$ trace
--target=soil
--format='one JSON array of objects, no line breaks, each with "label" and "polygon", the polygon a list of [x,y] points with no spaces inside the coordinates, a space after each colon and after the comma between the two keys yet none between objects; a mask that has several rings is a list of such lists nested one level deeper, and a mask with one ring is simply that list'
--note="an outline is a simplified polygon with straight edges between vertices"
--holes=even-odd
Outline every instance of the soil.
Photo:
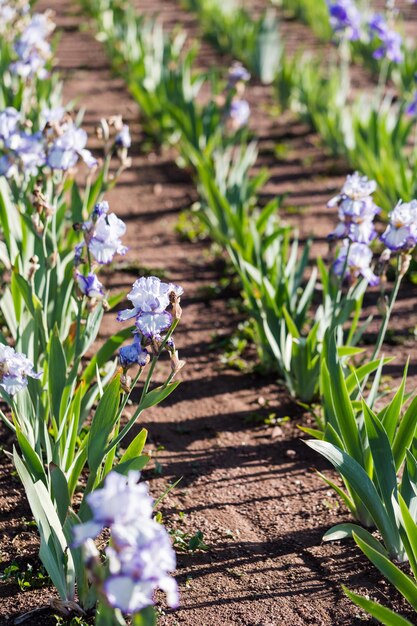
[{"label": "soil", "polygon": [[[319,626],[352,626],[371,622],[342,595],[341,584],[398,608],[413,622],[413,616],[380,575],[351,543],[322,544],[321,536],[332,524],[349,520],[349,515],[317,475],[315,469],[331,471],[305,444],[296,423],[309,423],[309,419],[274,377],[232,370],[220,365],[226,342],[242,319],[230,299],[240,297],[233,284],[218,287],[228,271],[221,256],[213,255],[208,242],[185,242],[175,231],[179,213],[197,199],[189,176],[175,165],[173,152],[150,146],[139,125],[137,108],[120,79],[113,77],[104,51],[87,30],[78,30],[85,20],[68,0],[55,0],[56,19],[62,34],[58,50],[59,68],[65,79],[65,101],[81,95],[81,105],[86,108],[85,125],[91,136],[99,118],[122,113],[133,134],[132,165],[108,197],[112,209],[126,221],[129,256],[106,277],[109,288],[127,290],[139,274],[157,271],[184,287],[183,319],[176,333],[176,343],[187,365],[180,375],[183,383],[163,405],[147,412],[138,428],[147,427],[153,460],[145,475],[156,498],[175,480],[182,479],[162,503],[164,522],[174,531],[178,541],[201,530],[207,548],[191,553],[178,551],[177,577],[181,591],[181,608],[175,612],[160,608],[159,625],[246,626],[310,625]],[[334,224],[334,215],[324,205],[340,186],[346,173],[346,167],[325,155],[315,135],[290,117],[270,116],[271,90],[255,83],[248,90],[253,112],[251,127],[261,142],[261,163],[271,167],[271,178],[264,190],[265,198],[288,192],[286,218],[298,226],[302,240],[313,232],[321,243]],[[2,455],[0,468],[1,544],[1,570],[16,561],[22,572],[29,562],[38,571],[36,530],[30,523],[31,515],[22,490],[6,455]],[[45,587],[22,590],[11,577],[0,584],[0,626],[8,626],[23,612],[46,605],[54,590]],[[135,2],[141,11],[159,13],[167,26],[180,21],[192,36],[201,39],[195,20],[171,0]],[[415,290],[403,289],[394,324],[404,352],[416,351],[407,329],[417,324],[413,303]],[[229,63],[204,43],[199,58],[203,66]],[[30,626],[51,626],[57,622],[48,609],[28,619]],[[292,22],[283,22],[283,30],[294,42],[305,36],[307,29]],[[115,329],[114,315],[106,316],[102,337]],[[272,153],[277,142],[285,146],[285,158],[278,160]],[[3,428],[1,441],[5,451],[12,447],[12,438]],[[387,372],[398,378],[403,358]],[[398,346],[387,346],[387,352],[398,352]],[[41,0],[39,10],[52,4]]]}]

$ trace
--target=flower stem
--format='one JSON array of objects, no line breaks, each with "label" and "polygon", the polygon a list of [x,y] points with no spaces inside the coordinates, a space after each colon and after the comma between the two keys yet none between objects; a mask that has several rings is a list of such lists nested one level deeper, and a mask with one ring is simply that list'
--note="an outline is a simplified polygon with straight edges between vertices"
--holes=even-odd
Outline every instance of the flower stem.
[{"label": "flower stem", "polygon": [[397,261],[397,272],[396,279],[394,285],[388,304],[386,308],[385,315],[381,326],[378,335],[374,350],[372,355],[371,360],[375,360],[378,356],[384,341],[390,319],[393,309],[395,303],[397,298],[400,286],[403,275],[401,271],[401,258],[402,257],[398,256]]}]

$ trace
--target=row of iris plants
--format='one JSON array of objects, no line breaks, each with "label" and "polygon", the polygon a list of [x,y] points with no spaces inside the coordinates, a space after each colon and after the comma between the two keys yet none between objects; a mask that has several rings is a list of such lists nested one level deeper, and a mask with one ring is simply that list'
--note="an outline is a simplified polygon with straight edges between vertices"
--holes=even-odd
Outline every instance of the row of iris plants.
[{"label": "row of iris plants", "polygon": [[[385,14],[370,10],[360,10],[352,0],[309,3],[314,20],[333,34],[334,49],[313,54],[300,50],[291,55],[286,52],[278,21],[270,9],[256,19],[252,19],[251,13],[234,2],[221,2],[217,0],[183,0],[184,5],[198,15],[204,34],[223,51],[228,51],[247,65],[255,76],[266,83],[272,83],[281,107],[291,109],[321,135],[322,140],[333,155],[343,156],[352,168],[360,171],[378,182],[377,201],[386,213],[399,197],[411,199],[417,195],[416,182],[416,142],[417,92],[413,95],[417,65],[417,48],[402,38],[394,27],[395,13],[388,9]],[[351,90],[351,62],[359,50],[370,65],[375,64],[380,79],[374,89]],[[387,88],[389,77],[394,79],[395,89]],[[269,25],[266,37],[264,23]],[[293,10],[298,6],[290,2]],[[242,38],[235,33],[245,33]]]},{"label": "row of iris plants", "polygon": [[[308,277],[308,245],[301,251],[293,232],[277,218],[278,201],[260,209],[256,196],[268,173],[249,174],[256,160],[256,147],[244,130],[250,110],[244,96],[249,73],[242,65],[231,66],[226,84],[217,77],[192,69],[196,50],[184,47],[184,35],[168,36],[158,22],[136,14],[128,2],[97,0],[84,5],[95,21],[98,38],[104,42],[116,68],[124,78],[139,106],[145,128],[161,143],[176,146],[179,164],[189,169],[200,193],[200,218],[213,239],[224,247],[241,281],[243,296],[256,327],[256,341],[260,356],[279,372],[293,394],[307,402],[320,397],[316,428],[304,430],[314,438],[307,443],[335,466],[345,487],[323,476],[328,485],[335,490],[355,521],[332,528],[325,536],[326,541],[353,537],[360,548],[416,609],[417,517],[416,499],[417,487],[417,400],[405,393],[407,370],[391,401],[384,401],[379,382],[386,359],[379,356],[401,282],[407,271],[417,242],[417,201],[405,193],[406,203],[397,198],[383,207],[389,211],[388,224],[380,230],[374,219],[381,211],[376,199],[386,198],[375,180],[356,173],[348,177],[340,193],[328,203],[338,211],[339,223],[330,235],[330,263],[319,261]],[[357,345],[370,320],[362,318],[363,299],[368,286],[381,287],[382,322],[372,355],[355,368],[350,359],[361,352]],[[345,590],[355,602],[385,624],[400,625],[412,623],[386,607]],[[210,98],[196,100],[204,86],[209,87]],[[392,288],[387,294],[387,270],[395,276]],[[410,575],[395,563],[409,562]],[[249,20],[249,14],[239,10],[239,19]],[[312,302],[320,293],[321,303]],[[371,533],[377,528],[379,540]],[[390,188],[390,198],[397,192]]]},{"label": "row of iris plants", "polygon": [[[333,206],[339,207],[340,223],[330,240],[344,242],[340,247],[331,245],[333,260],[327,264],[320,261],[307,280],[310,244],[301,253],[297,238],[290,228],[281,222],[277,213],[280,200],[276,199],[260,209],[257,193],[269,174],[263,170],[252,176],[250,170],[257,160],[256,143],[249,141],[245,125],[248,121],[249,106],[243,95],[250,72],[237,63],[230,68],[226,81],[221,81],[218,76],[192,70],[195,48],[184,49],[184,36],[180,34],[169,37],[158,22],[136,14],[129,3],[98,0],[95,4],[88,3],[86,8],[95,18],[99,38],[105,43],[115,66],[124,77],[141,110],[144,127],[161,143],[176,146],[179,155],[178,162],[192,173],[200,194],[200,209],[198,215],[213,239],[225,249],[241,281],[243,296],[255,326],[255,340],[262,363],[282,376],[292,394],[308,403],[318,395],[322,347],[327,331],[335,334],[340,354],[346,360],[358,351],[356,345],[366,327],[361,320],[362,303],[368,282],[378,284],[379,278],[372,272],[373,255],[367,244],[377,236],[373,221],[379,209],[372,199],[377,186],[356,173],[348,178],[340,196],[333,200]],[[394,301],[386,309],[385,319],[372,362],[377,369],[377,358]],[[357,197],[366,208],[366,219],[349,214],[350,207]],[[405,272],[405,262],[398,262],[395,293]],[[204,85],[211,94],[206,102],[196,101]],[[350,286],[346,294],[342,288],[344,274],[349,276]],[[343,241],[350,232],[353,246]],[[343,327],[350,320],[350,332],[344,332]],[[312,301],[321,297],[322,303],[317,307]]]},{"label": "row of iris plants", "polygon": [[[50,609],[65,615],[92,616],[96,625],[155,624],[154,592],[158,587],[166,592],[169,606],[178,605],[177,584],[170,574],[175,568],[175,556],[167,530],[154,519],[155,505],[144,482],[137,482],[150,457],[143,452],[148,432],[133,428],[144,411],[164,400],[179,384],[172,379],[184,363],[179,359],[172,335],[181,318],[181,288],[152,276],[137,278],[128,296],[132,308],[118,312],[120,331],[105,340],[99,333],[104,312],[112,312],[124,297],[123,293],[110,294],[101,281],[101,268],[129,251],[123,242],[127,226],[110,208],[105,196],[129,164],[130,132],[119,115],[100,120],[96,132],[101,144],[96,157],[87,149],[88,135],[82,127],[82,115],[63,103],[61,78],[54,70],[54,25],[49,12],[35,13],[28,2],[20,0],[0,3],[0,231],[1,294],[0,371],[1,421],[14,435],[14,447],[7,452],[24,487],[40,536],[39,556],[59,596],[50,599]],[[163,385],[154,386],[155,369],[165,353],[172,363]],[[125,411],[133,392],[140,394],[129,419]]]},{"label": "row of iris plants", "polygon": [[[400,164],[400,175],[386,177],[384,190],[378,192],[376,182],[356,175],[349,176],[339,196],[329,201],[329,206],[338,208],[340,222],[330,237],[331,247],[341,238],[342,244],[331,270],[341,278],[335,288],[332,276],[321,275],[322,290],[326,293],[336,288],[336,300],[348,297],[341,290],[342,277],[348,273],[350,285],[386,283],[387,265],[395,258],[396,279],[389,299],[385,300],[385,314],[371,359],[358,368],[347,368],[343,358],[346,348],[338,349],[333,312],[328,317],[317,367],[320,384],[321,410],[317,416],[317,429],[303,429],[315,438],[307,443],[331,462],[343,480],[344,489],[323,475],[325,482],[337,492],[357,523],[342,524],[328,531],[323,539],[332,540],[353,537],[359,547],[416,610],[416,527],[417,515],[415,493],[417,403],[405,394],[407,367],[402,382],[390,403],[375,411],[383,359],[377,359],[400,283],[409,266],[416,241],[416,201],[411,199],[414,194],[413,179],[416,157],[409,140],[414,127],[414,102],[393,106],[393,100],[383,102],[379,84],[372,115],[362,120],[359,135],[365,145],[371,139],[372,161],[367,154],[360,163],[368,174],[381,174],[381,154],[398,160],[402,148],[408,159]],[[320,63],[305,57],[288,61],[284,54],[275,80],[279,93],[294,98],[294,88],[304,93],[295,106],[325,136],[329,127],[332,137],[351,118],[347,116],[348,89],[343,96],[343,107],[331,112],[329,104],[337,103],[337,92],[347,71],[346,41],[352,40],[353,25],[346,22],[345,9],[353,3],[343,2],[329,6],[330,23],[338,34],[345,33],[345,41],[339,41],[339,64],[331,68],[332,81],[328,82],[325,74],[320,75]],[[186,6],[198,12],[204,31],[225,52],[228,44],[236,56],[248,59],[260,44],[239,51],[240,41],[232,35],[238,25],[256,32],[258,22],[251,22],[249,13],[239,8],[228,12],[229,43],[226,38],[222,6],[217,1],[187,0]],[[395,626],[412,623],[386,607],[345,589],[346,594],[357,604],[384,624]],[[379,33],[382,45],[371,53],[373,58],[385,58],[385,64],[403,62],[399,39],[385,27]],[[371,246],[375,246],[376,232],[373,224],[375,216],[382,212],[373,199],[374,193],[386,211],[390,209],[388,227],[379,238],[383,246],[374,273],[371,269]],[[336,150],[356,165],[357,141],[348,150]],[[351,293],[352,300],[358,304],[356,312],[360,314],[363,294]],[[370,388],[365,383],[378,361],[378,369]],[[395,563],[409,562],[411,577]],[[407,202],[397,202],[397,189],[402,189]],[[377,528],[380,541],[369,531]],[[295,327],[293,334],[299,344],[300,338]],[[341,145],[345,145],[345,135],[340,133]],[[279,317],[287,318],[285,307]],[[286,319],[287,327],[291,331],[291,323]],[[399,142],[397,137],[407,130]],[[374,18],[382,26],[382,19]]]}]

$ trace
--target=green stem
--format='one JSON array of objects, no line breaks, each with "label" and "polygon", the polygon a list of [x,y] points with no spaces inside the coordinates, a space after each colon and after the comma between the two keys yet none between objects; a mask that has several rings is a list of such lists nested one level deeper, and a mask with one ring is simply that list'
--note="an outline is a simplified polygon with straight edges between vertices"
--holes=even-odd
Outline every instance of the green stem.
[{"label": "green stem", "polygon": [[401,267],[401,256],[399,255],[397,259],[397,273],[396,278],[392,292],[388,303],[383,321],[379,331],[376,343],[371,359],[371,361],[377,358],[383,344],[394,305],[396,301],[398,294],[402,278]]},{"label": "green stem", "polygon": [[[160,347],[157,355],[153,357],[142,392],[137,409],[132,417],[123,428],[119,434],[109,445],[104,454],[106,454],[114,447],[118,445],[133,426],[144,409],[142,407],[142,403],[145,397],[149,387],[156,364],[166,344],[179,322],[177,318],[171,326]],[[173,378],[173,373],[170,373],[162,388],[165,388]],[[124,407],[127,401],[128,400],[124,400]]]}]

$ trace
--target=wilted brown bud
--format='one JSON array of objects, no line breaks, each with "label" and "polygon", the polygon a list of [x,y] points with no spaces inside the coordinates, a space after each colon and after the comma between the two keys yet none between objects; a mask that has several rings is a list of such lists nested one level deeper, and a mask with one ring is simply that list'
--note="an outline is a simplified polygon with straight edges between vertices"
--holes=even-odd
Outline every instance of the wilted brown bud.
[{"label": "wilted brown bud", "polygon": [[121,115],[115,115],[110,117],[108,121],[109,125],[109,126],[113,127],[116,132],[117,133],[121,131],[123,127],[123,120]]},{"label": "wilted brown bud", "polygon": [[96,134],[99,139],[104,141],[107,142],[109,138],[110,134],[109,124],[105,118],[101,118],[99,125],[96,129]]},{"label": "wilted brown bud", "polygon": [[182,310],[180,306],[180,297],[173,291],[171,291],[169,295],[169,299],[172,306],[172,314],[175,319],[180,320],[182,314]]},{"label": "wilted brown bud", "polygon": [[180,360],[178,357],[178,351],[176,351],[172,353],[171,358],[171,370],[174,375],[177,373],[185,366],[186,362],[185,360]]},{"label": "wilted brown bud", "polygon": [[39,259],[37,255],[33,255],[30,260],[30,264],[28,274],[28,280],[31,281],[37,270],[40,268]]},{"label": "wilted brown bud", "polygon": [[54,268],[56,266],[58,257],[58,253],[59,252],[55,251],[49,256],[48,260],[48,264],[50,268]]},{"label": "wilted brown bud", "polygon": [[400,263],[399,276],[402,277],[406,274],[409,268],[412,257],[410,253],[408,252],[402,252],[400,256]]},{"label": "wilted brown bud", "polygon": [[44,226],[40,219],[40,217],[38,213],[33,213],[35,214],[32,214],[31,218],[35,231],[38,235],[42,234],[44,230]]},{"label": "wilted brown bud", "polygon": [[384,249],[379,258],[376,265],[375,270],[375,274],[381,278],[381,282],[386,282],[386,274],[391,256],[391,251],[388,249]]},{"label": "wilted brown bud", "polygon": [[120,383],[123,390],[128,394],[131,390],[131,385],[132,381],[130,376],[126,374],[122,374],[120,378]]}]

